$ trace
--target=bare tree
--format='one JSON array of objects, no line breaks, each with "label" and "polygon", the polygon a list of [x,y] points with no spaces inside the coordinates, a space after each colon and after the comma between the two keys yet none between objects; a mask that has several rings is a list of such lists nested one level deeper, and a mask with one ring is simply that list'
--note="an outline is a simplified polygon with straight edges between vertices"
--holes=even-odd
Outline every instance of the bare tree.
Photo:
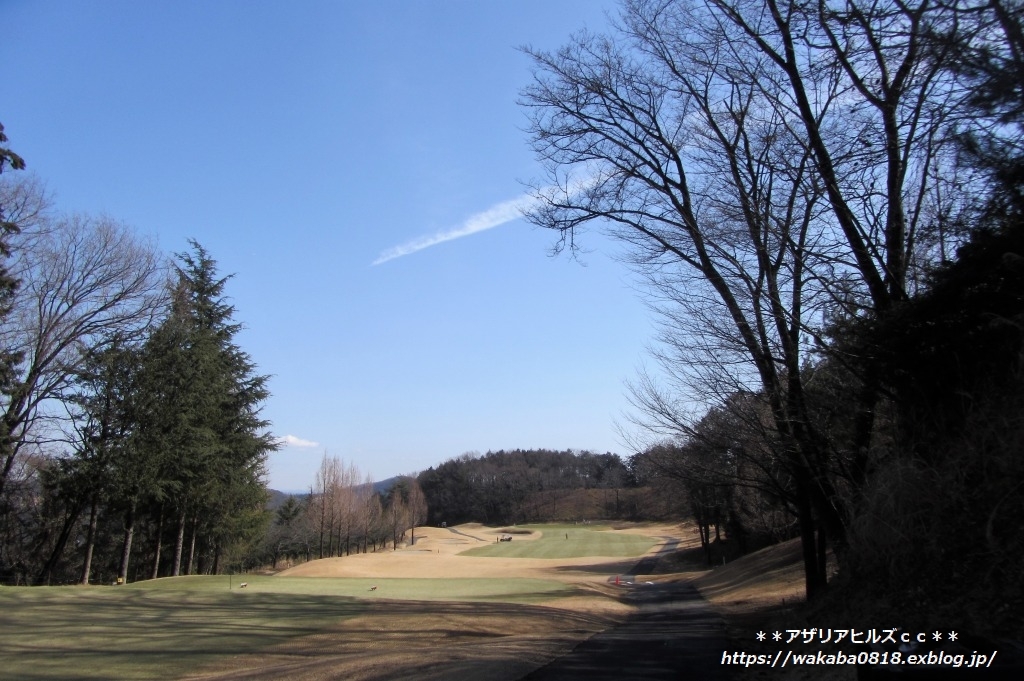
[{"label": "bare tree", "polygon": [[[804,374],[809,348],[825,346],[823,329],[830,315],[887,309],[907,296],[909,273],[928,263],[916,261],[923,232],[934,242],[956,238],[948,223],[960,195],[940,179],[949,155],[944,135],[957,113],[957,93],[932,54],[926,58],[920,45],[929,4],[876,3],[865,8],[852,1],[835,9],[823,2],[626,0],[613,38],[581,33],[555,54],[531,50],[536,79],[522,94],[535,150],[550,175],[536,190],[541,205],[528,216],[536,224],[560,232],[557,250],[577,251],[579,231],[596,221],[629,246],[627,260],[643,275],[663,323],[658,358],[681,398],[643,380],[634,395],[651,428],[691,436],[702,409],[740,391],[763,396],[791,483],[802,536],[809,597],[825,586],[824,546],[829,536],[841,547],[845,537],[844,499],[832,473],[830,442],[817,430],[808,408]],[[861,402],[862,440],[848,455],[853,485],[863,479],[878,385],[865,376]]]},{"label": "bare tree", "polygon": [[337,489],[334,500],[337,507],[338,555],[350,555],[354,531],[358,528],[360,510],[359,471],[351,461],[347,466],[340,462]]},{"label": "bare tree", "polygon": [[11,314],[0,324],[0,339],[8,347],[15,348],[23,355],[17,391],[0,404],[4,425],[12,444],[0,466],[0,495],[8,484],[18,456],[60,437],[55,422],[68,416],[58,405],[69,389],[72,376],[80,366],[86,350],[99,345],[115,335],[128,339],[147,329],[164,301],[164,262],[151,243],[139,237],[130,227],[111,219],[76,215],[54,219],[36,212],[32,212],[36,229],[24,230],[12,242],[13,272],[21,282]]},{"label": "bare tree", "polygon": [[391,489],[388,495],[387,502],[384,512],[384,519],[392,539],[393,550],[397,550],[399,542],[408,527],[409,514],[407,505],[405,501],[406,491],[403,487],[403,481],[399,481]]},{"label": "bare tree", "polygon": [[329,457],[325,453],[314,484],[307,507],[307,513],[319,537],[319,558],[334,556],[337,545],[337,555],[350,555],[354,542],[358,552],[358,541],[361,533],[364,540],[364,553],[366,536],[369,532],[374,517],[369,502],[373,492],[372,479],[361,480],[359,471],[353,462],[348,464],[336,457]]},{"label": "bare tree", "polygon": [[412,534],[410,544],[415,545],[415,528],[426,521],[428,509],[426,498],[422,489],[414,476],[409,476],[409,482],[406,502],[408,511],[408,520]]},{"label": "bare tree", "polygon": [[311,489],[310,500],[306,510],[317,530],[319,546],[318,555],[321,559],[333,555],[333,539],[336,523],[337,505],[336,498],[339,486],[340,462],[336,457],[329,457],[325,451],[320,467],[317,472],[314,485]]},{"label": "bare tree", "polygon": [[368,543],[371,539],[372,528],[379,524],[380,505],[374,487],[373,477],[368,473],[355,489],[353,522],[355,531],[357,532],[355,550],[360,551],[360,542],[362,552],[366,554]]},{"label": "bare tree", "polygon": [[381,503],[380,496],[374,492],[371,485],[365,500],[365,513],[363,517],[363,552],[367,553],[367,542],[372,544],[374,552],[376,552],[379,538],[387,536],[384,530],[384,512]]},{"label": "bare tree", "polygon": [[14,176],[0,175],[0,215],[7,228],[20,234],[33,234],[39,231],[51,216],[52,202],[41,180],[33,174]]}]

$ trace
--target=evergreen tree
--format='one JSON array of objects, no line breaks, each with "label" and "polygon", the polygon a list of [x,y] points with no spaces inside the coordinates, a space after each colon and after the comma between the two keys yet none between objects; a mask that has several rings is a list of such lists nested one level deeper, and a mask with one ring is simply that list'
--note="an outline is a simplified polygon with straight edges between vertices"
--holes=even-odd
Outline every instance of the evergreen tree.
[{"label": "evergreen tree", "polygon": [[270,423],[260,417],[261,404],[268,398],[267,376],[259,375],[250,357],[233,340],[242,325],[233,321],[234,307],[227,302],[223,292],[229,277],[218,278],[215,262],[197,242],[191,241],[192,252],[177,253],[176,282],[170,313],[149,341],[144,372],[148,425],[146,447],[160,459],[168,495],[162,507],[174,521],[174,551],[170,573],[177,574],[192,572],[197,550],[212,560],[211,572],[218,571],[224,550],[259,537],[268,519],[263,509],[267,495],[263,479],[266,455],[276,447],[273,437],[266,429]]},{"label": "evergreen tree", "polygon": [[132,440],[138,422],[133,410],[137,385],[139,349],[116,335],[110,342],[88,352],[75,379],[77,391],[68,397],[67,404],[74,417],[75,439],[71,455],[59,461],[54,471],[70,476],[82,504],[89,512],[81,576],[81,584],[89,584],[93,554],[101,513],[130,499],[134,486],[123,484],[138,477],[137,470],[143,462],[136,455]]}]

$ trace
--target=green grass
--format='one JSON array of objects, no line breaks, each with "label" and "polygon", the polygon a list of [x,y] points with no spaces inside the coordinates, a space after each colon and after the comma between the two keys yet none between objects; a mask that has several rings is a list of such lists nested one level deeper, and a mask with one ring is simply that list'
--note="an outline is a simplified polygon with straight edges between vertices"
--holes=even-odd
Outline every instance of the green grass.
[{"label": "green grass", "polygon": [[238,590],[228,591],[225,578],[223,591],[132,587],[72,587],[0,589],[0,639],[3,649],[0,678],[27,681],[46,679],[152,679],[173,678],[225,656],[253,653],[296,637],[315,633],[364,612],[368,602],[357,599],[267,592],[254,597]]},{"label": "green grass", "polygon": [[498,542],[466,551],[459,555],[490,557],[555,559],[595,556],[608,557],[629,557],[640,556],[659,543],[659,539],[631,534],[613,534],[601,526],[553,525],[519,526],[542,532],[542,536],[535,540],[517,540],[514,534],[511,542]]},{"label": "green grass", "polygon": [[[142,589],[149,593],[180,591],[190,593],[220,592],[229,589],[229,580],[239,597],[255,598],[257,594],[286,594],[351,598],[372,600],[387,599],[433,601],[484,601],[518,603],[533,603],[574,594],[572,587],[557,581],[519,578],[507,579],[484,578],[476,579],[392,578],[373,579],[356,578],[265,577],[266,576],[243,576],[191,577],[169,578],[120,587],[127,590]],[[247,587],[240,589],[239,584],[245,580]]]},{"label": "green grass", "polygon": [[[430,602],[479,602],[515,608],[577,593],[573,587],[556,581],[527,579],[349,579],[236,576],[166,578],[117,587],[0,587],[0,680],[38,681],[135,680],[178,678],[226,657],[254,654],[298,638],[323,632],[376,608],[376,600],[404,601],[408,612],[431,612]],[[520,540],[474,549],[469,555],[544,558],[591,556],[640,556],[658,541],[652,538],[610,534],[595,526],[524,526],[545,533],[539,540]]]},{"label": "green grass", "polygon": [[[237,576],[165,578],[118,587],[48,587],[0,588],[0,679],[16,679],[20,681],[108,679],[140,680],[174,678],[225,657],[255,653],[298,637],[316,634],[367,612],[376,600],[395,599],[410,601],[473,601],[497,603],[534,603],[574,593],[573,588],[554,581],[530,579],[385,579],[381,580]],[[245,589],[238,588],[241,581],[249,583]]]}]

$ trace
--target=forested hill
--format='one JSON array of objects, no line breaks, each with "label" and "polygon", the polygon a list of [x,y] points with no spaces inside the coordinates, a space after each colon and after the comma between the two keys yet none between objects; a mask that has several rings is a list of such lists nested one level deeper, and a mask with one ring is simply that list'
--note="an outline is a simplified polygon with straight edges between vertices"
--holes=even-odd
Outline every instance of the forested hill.
[{"label": "forested hill", "polygon": [[[610,453],[598,454],[587,451],[517,450],[502,450],[481,455],[465,454],[422,472],[417,478],[427,499],[429,511],[428,521],[435,524],[440,522],[455,523],[473,521],[498,524],[571,517],[574,511],[566,507],[568,490],[617,490],[635,486],[635,481],[625,462],[618,455]],[[601,510],[603,516],[622,515],[623,499],[617,494],[608,495],[609,507]],[[576,495],[581,514],[593,508],[593,504],[581,504],[586,495]]]}]

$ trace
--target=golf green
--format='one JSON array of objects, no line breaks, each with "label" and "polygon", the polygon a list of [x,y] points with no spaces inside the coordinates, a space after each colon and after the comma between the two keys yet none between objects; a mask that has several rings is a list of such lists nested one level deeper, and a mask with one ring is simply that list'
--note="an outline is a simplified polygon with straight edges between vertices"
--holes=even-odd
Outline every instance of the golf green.
[{"label": "golf green", "polygon": [[607,528],[570,525],[555,526],[549,525],[533,526],[525,525],[516,529],[530,529],[540,532],[542,536],[537,539],[520,539],[514,534],[512,541],[495,543],[471,549],[460,554],[466,556],[547,559],[558,559],[584,557],[630,557],[642,555],[661,541],[655,538],[632,534],[611,532]]}]

